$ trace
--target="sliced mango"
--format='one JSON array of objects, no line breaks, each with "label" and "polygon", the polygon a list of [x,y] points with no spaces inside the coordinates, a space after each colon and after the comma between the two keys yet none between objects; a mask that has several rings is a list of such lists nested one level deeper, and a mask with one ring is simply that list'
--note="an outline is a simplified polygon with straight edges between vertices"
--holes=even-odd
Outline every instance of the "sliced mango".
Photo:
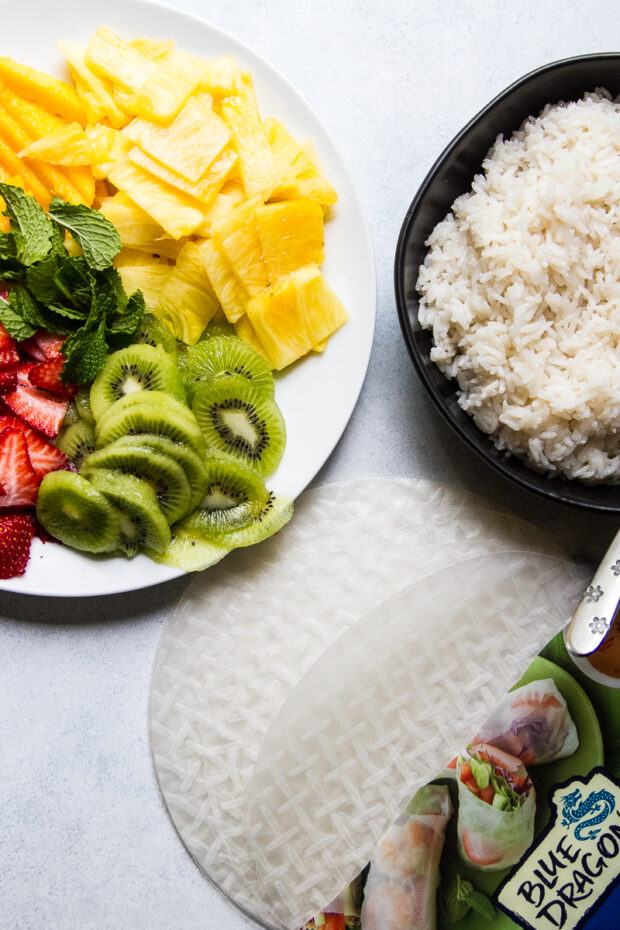
[{"label": "sliced mango", "polygon": [[200,253],[208,274],[211,284],[229,322],[235,323],[245,313],[245,302],[246,296],[226,259],[215,240],[210,238],[199,244]]},{"label": "sliced mango", "polygon": [[262,295],[252,299],[247,306],[248,317],[275,368],[280,370],[306,354],[337,330],[349,318],[346,310],[317,267],[308,266],[292,273]]},{"label": "sliced mango", "polygon": [[199,88],[203,75],[199,61],[194,56],[182,51],[174,51],[157,63],[153,72],[133,95],[128,104],[131,112],[146,119],[167,125],[178,113],[188,99]]},{"label": "sliced mango", "polygon": [[17,155],[4,139],[3,128],[0,123],[0,166],[6,174],[18,176],[22,182],[24,189],[33,195],[43,207],[47,208],[51,200],[51,193],[28,166]]},{"label": "sliced mango", "polygon": [[19,63],[8,57],[0,57],[0,80],[5,86],[21,96],[38,103],[46,109],[61,116],[68,121],[76,121],[84,126],[85,121],[85,115],[74,88],[64,82],[28,66]]},{"label": "sliced mango", "polygon": [[108,177],[118,190],[123,191],[161,226],[169,236],[177,239],[190,234],[205,221],[203,214],[197,207],[198,202],[132,164],[118,160],[109,172]]},{"label": "sliced mango", "polygon": [[179,254],[177,261],[160,295],[159,301],[154,312],[171,330],[176,337],[187,344],[193,345],[198,341],[207,325],[220,306],[204,264],[200,249],[196,243],[188,241]]},{"label": "sliced mango", "polygon": [[275,283],[278,279],[301,267],[311,264],[320,265],[324,259],[323,209],[316,200],[305,198],[266,205],[257,208],[254,213],[254,223],[259,239],[263,257],[270,280]]},{"label": "sliced mango", "polygon": [[100,27],[94,34],[87,47],[85,55],[85,61],[88,67],[100,77],[108,80],[115,84],[119,84],[128,91],[134,92],[142,86],[155,69],[156,65],[138,50],[105,27]]},{"label": "sliced mango", "polygon": [[20,152],[20,156],[34,158],[55,164],[73,166],[91,164],[95,158],[94,149],[87,135],[78,123],[71,123],[52,132],[31,143]]},{"label": "sliced mango", "polygon": [[231,133],[225,124],[212,109],[212,97],[208,94],[198,94],[190,99],[167,127],[157,126],[143,119],[134,119],[123,131],[124,135],[151,156],[192,183],[196,183],[209,168],[228,143]]}]

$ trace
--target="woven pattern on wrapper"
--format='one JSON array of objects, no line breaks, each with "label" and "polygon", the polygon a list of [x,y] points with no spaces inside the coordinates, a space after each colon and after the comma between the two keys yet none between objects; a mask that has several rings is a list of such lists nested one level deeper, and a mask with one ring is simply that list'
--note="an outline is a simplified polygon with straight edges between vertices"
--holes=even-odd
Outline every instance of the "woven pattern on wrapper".
[{"label": "woven pattern on wrapper", "polygon": [[[237,552],[193,581],[163,635],[153,673],[150,709],[151,742],[159,787],[173,822],[195,861],[238,905],[268,925],[285,926],[276,917],[270,894],[264,899],[248,849],[246,791],[265,735],[296,685],[329,646],[373,608],[417,580],[467,557],[518,548],[558,553],[543,534],[517,519],[490,509],[481,498],[426,481],[380,478],[329,485],[308,491],[299,499],[294,520],[280,534],[257,547]],[[445,758],[430,763],[443,766]]]}]

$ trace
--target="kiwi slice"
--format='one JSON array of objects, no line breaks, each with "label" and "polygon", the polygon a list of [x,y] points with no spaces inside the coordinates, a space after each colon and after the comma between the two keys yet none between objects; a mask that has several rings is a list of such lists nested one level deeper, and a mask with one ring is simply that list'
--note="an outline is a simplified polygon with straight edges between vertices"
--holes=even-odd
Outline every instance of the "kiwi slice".
[{"label": "kiwi slice", "polygon": [[166,353],[162,347],[143,344],[134,344],[112,353],[92,384],[90,398],[92,414],[97,422],[109,407],[126,396],[143,391],[160,391],[184,401],[185,394],[174,358]]},{"label": "kiwi slice", "polygon": [[180,569],[187,572],[200,571],[209,567],[218,562],[228,553],[228,549],[205,540],[195,533],[174,527],[172,533],[171,543],[162,554],[146,549],[146,553],[156,562]]},{"label": "kiwi slice", "polygon": [[274,379],[270,368],[265,358],[249,345],[236,337],[218,335],[187,349],[187,365],[182,375],[190,402],[196,386],[199,382],[208,382],[233,375],[238,375],[245,378],[261,393],[269,397],[274,397]]},{"label": "kiwi slice", "polygon": [[196,387],[192,408],[209,449],[233,455],[239,462],[264,477],[272,473],[280,462],[284,450],[286,431],[281,412],[273,399],[263,395],[246,379],[237,375],[201,384]]},{"label": "kiwi slice", "polygon": [[81,419],[94,425],[95,419],[92,413],[90,402],[90,388],[86,386],[82,386],[78,391],[73,401],[75,405],[78,414]]},{"label": "kiwi slice", "polygon": [[88,552],[109,552],[118,548],[121,537],[119,516],[114,506],[83,477],[75,473],[67,471],[54,471],[44,476],[39,487],[36,511],[38,520],[51,535],[71,547]]},{"label": "kiwi slice", "polygon": [[179,464],[185,473],[191,489],[191,498],[188,510],[192,510],[199,504],[205,493],[207,482],[207,474],[203,458],[186,444],[175,442],[167,437],[144,433],[119,438],[114,445],[120,449],[126,444],[135,446],[137,444],[143,447],[168,456]]},{"label": "kiwi slice", "polygon": [[175,338],[168,327],[152,313],[145,313],[142,318],[141,327],[137,335],[136,343],[162,347],[166,353],[174,357],[177,352],[177,343]]},{"label": "kiwi slice", "polygon": [[257,512],[255,508],[247,520],[251,508],[240,506],[231,508],[232,516],[227,526],[226,510],[214,513],[200,507],[178,524],[178,529],[195,533],[206,540],[225,546],[230,549],[249,546],[262,541],[277,532],[291,519],[293,512],[293,502],[290,498],[278,497],[272,492],[267,492],[267,498]]},{"label": "kiwi slice", "polygon": [[75,401],[71,401],[68,407],[64,418],[61,425],[61,429],[65,430],[72,425],[80,420],[80,416],[76,406]]},{"label": "kiwi slice", "polygon": [[203,455],[205,448],[204,438],[193,414],[185,404],[160,391],[140,391],[126,396],[107,409],[96,425],[96,444],[99,449],[123,435],[134,435],[140,433],[149,433],[165,436],[178,443],[185,443],[199,455]]},{"label": "kiwi slice", "polygon": [[200,516],[199,525],[204,537],[216,542],[230,530],[247,525],[265,506],[269,498],[269,493],[262,480],[256,473],[248,470],[232,457],[220,454],[208,456],[205,463],[206,485],[195,513]]},{"label": "kiwi slice", "polygon": [[78,469],[81,467],[87,455],[94,451],[95,447],[95,433],[93,424],[87,422],[83,420],[79,420],[73,424],[57,438],[56,445]]},{"label": "kiwi slice", "polygon": [[149,483],[152,487],[159,505],[169,523],[175,522],[190,511],[192,494],[189,482],[181,465],[167,455],[155,451],[139,442],[132,443],[129,437],[125,437],[125,441],[117,440],[94,452],[85,459],[81,473],[90,480],[97,469],[112,469],[122,473],[132,475]]},{"label": "kiwi slice", "polygon": [[112,469],[97,468],[92,471],[90,479],[92,485],[112,503],[118,512],[120,529],[120,547],[130,558],[146,547],[157,553],[164,552],[170,543],[171,535],[168,523],[159,506],[156,494],[151,484],[146,481],[131,474],[124,474]]}]

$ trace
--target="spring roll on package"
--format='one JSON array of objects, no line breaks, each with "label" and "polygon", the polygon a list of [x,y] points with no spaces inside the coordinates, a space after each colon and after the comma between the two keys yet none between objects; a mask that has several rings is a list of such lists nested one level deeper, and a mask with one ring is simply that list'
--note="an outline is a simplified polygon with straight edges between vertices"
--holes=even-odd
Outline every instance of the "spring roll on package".
[{"label": "spring roll on package", "polygon": [[612,899],[608,897],[620,872],[620,748],[617,737],[620,693],[610,663],[601,671],[584,660],[578,668],[566,652],[562,635],[592,572],[571,562],[542,532],[476,496],[427,481],[382,478],[328,485],[308,490],[298,501],[295,520],[279,534],[251,551],[240,550],[191,583],[163,635],[154,667],[150,708],[151,744],[161,795],[179,835],[197,864],[237,905],[264,926],[286,930],[321,927],[334,930],[430,930],[434,928],[597,927]]}]

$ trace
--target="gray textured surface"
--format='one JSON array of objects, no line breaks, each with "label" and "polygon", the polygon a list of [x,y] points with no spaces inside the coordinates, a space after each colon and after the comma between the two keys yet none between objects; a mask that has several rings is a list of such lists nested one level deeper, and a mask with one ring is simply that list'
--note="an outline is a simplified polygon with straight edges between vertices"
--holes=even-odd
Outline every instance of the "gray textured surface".
[{"label": "gray textured surface", "polygon": [[[240,38],[273,64],[301,91],[328,129],[349,168],[367,210],[374,240],[378,277],[378,317],[375,344],[367,381],[350,425],[319,480],[382,474],[425,476],[467,487],[508,503],[519,514],[552,531],[572,553],[598,557],[612,536],[616,521],[574,513],[519,492],[485,470],[439,420],[422,393],[399,334],[392,290],[392,260],[400,223],[419,182],[449,139],[483,104],[517,77],[540,64],[568,55],[613,49],[619,17],[614,2],[579,2],[464,0],[456,2],[317,0],[235,0],[216,6],[190,0],[177,0],[174,5],[205,18]],[[253,926],[201,877],[175,836],[157,796],[146,740],[146,708],[150,671],[159,633],[186,583],[182,580],[131,595],[90,600],[52,601],[0,594],[0,699],[1,817],[0,924],[3,930],[183,930],[222,927],[232,930]]]}]

